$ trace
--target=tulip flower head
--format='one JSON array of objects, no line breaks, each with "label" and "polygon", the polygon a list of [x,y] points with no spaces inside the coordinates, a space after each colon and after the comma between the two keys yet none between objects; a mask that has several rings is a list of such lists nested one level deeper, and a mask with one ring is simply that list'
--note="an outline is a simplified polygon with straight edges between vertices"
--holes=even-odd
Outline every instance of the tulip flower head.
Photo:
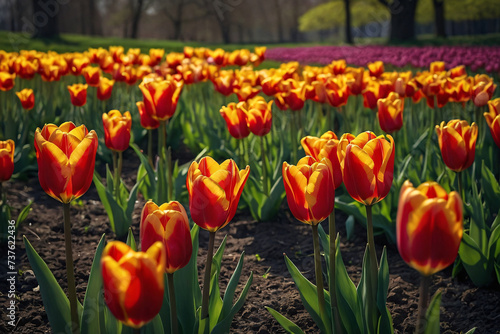
[{"label": "tulip flower head", "polygon": [[286,162],[283,163],[282,172],[287,198],[288,205],[293,215],[300,221],[310,225],[316,225],[328,217],[333,210],[334,206],[335,190],[331,164],[329,160],[325,158],[318,162],[314,157],[303,157],[296,165],[290,165]]},{"label": "tulip flower head", "polygon": [[210,157],[203,157],[198,164],[195,160],[189,168],[186,183],[189,194],[190,210],[191,216],[194,222],[202,228],[211,232],[214,232],[226,226],[234,216],[245,184],[248,178],[250,170],[249,166],[242,170],[239,170],[237,165],[231,158],[219,165],[215,160]]},{"label": "tulip flower head", "polygon": [[111,110],[110,112],[102,114],[102,118],[103,122],[105,137],[105,143],[108,148],[114,151],[118,152],[122,152],[126,150],[129,146],[131,136],[131,132],[132,120],[131,115],[129,111],[127,111],[122,115],[119,110]]},{"label": "tulip flower head", "polygon": [[484,116],[490,129],[491,134],[497,146],[500,148],[500,98],[496,99],[488,102],[489,109],[489,113],[484,113]]},{"label": "tulip flower head", "polygon": [[86,104],[87,96],[87,91],[88,85],[86,84],[74,84],[67,87],[70,94],[72,104],[79,107],[83,106]]},{"label": "tulip flower head", "polygon": [[33,90],[28,88],[26,88],[16,93],[20,101],[22,106],[24,110],[29,110],[33,109],[35,101],[35,98]]},{"label": "tulip flower head", "polygon": [[111,97],[112,91],[115,81],[109,79],[105,77],[101,77],[99,81],[99,84],[97,88],[97,98],[102,101],[109,99]]},{"label": "tulip flower head", "polygon": [[445,125],[444,120],[438,127],[436,124],[436,130],[438,137],[439,145],[443,160],[447,167],[456,172],[462,171],[470,167],[474,161],[475,155],[475,149],[478,132],[478,126],[474,123],[469,126],[468,122],[464,120],[451,120]]},{"label": "tulip flower head", "polygon": [[454,263],[463,234],[463,215],[462,202],[458,193],[453,191],[448,194],[437,182],[425,182],[415,189],[409,181],[405,181],[400,192],[396,225],[397,243],[400,255],[407,264],[425,276],[429,276],[445,268]]},{"label": "tulip flower head", "polygon": [[3,91],[7,91],[11,90],[14,86],[15,82],[16,74],[11,74],[8,72],[0,71],[0,90]]},{"label": "tulip flower head", "polygon": [[252,133],[258,136],[263,136],[270,132],[272,125],[272,100],[266,103],[265,99],[261,96],[257,96],[246,103],[247,108],[245,111],[246,116],[246,120],[248,127]]},{"label": "tulip flower head", "polygon": [[148,114],[145,109],[145,106],[143,101],[137,101],[136,104],[139,111],[140,117],[140,122],[142,127],[148,130],[157,129],[160,125],[159,121],[155,119]]},{"label": "tulip flower head", "polygon": [[139,86],[143,94],[144,100],[145,110],[151,117],[160,121],[164,121],[170,118],[174,115],[183,85],[183,82],[177,82],[174,80],[164,80],[160,81],[142,82]]},{"label": "tulip flower head", "polygon": [[165,246],[166,254],[165,272],[171,274],[187,265],[190,260],[192,252],[192,242],[190,233],[189,222],[185,209],[179,202],[173,201],[159,206],[150,200],[144,206],[141,217],[140,230],[141,249],[147,249],[159,240]]},{"label": "tulip flower head", "polygon": [[83,69],[82,72],[87,84],[90,86],[96,87],[99,86],[100,79],[101,75],[101,69],[98,67],[94,67],[88,66]]},{"label": "tulip flower head", "polygon": [[387,98],[382,98],[377,101],[378,111],[378,117],[380,126],[383,131],[387,133],[392,133],[396,131],[400,130],[403,124],[403,120],[404,100],[399,98],[399,96],[397,93],[391,92]]},{"label": "tulip flower head", "polygon": [[84,125],[77,127],[71,122],[67,122],[60,125],[59,127],[53,124],[47,124],[40,130],[38,127],[35,133],[35,146],[38,165],[38,172],[40,184],[43,190],[50,196],[63,203],[68,203],[84,194],[88,189],[92,181],[98,144],[98,139],[94,130],[89,132]]},{"label": "tulip flower head", "polygon": [[10,179],[13,173],[14,169],[14,158],[15,144],[13,140],[10,139],[5,141],[0,141],[0,182],[6,181]]},{"label": "tulip flower head", "polygon": [[123,242],[117,241],[110,241],[103,251],[101,259],[101,268],[105,301],[112,314],[120,321],[126,325],[135,328],[139,328],[154,318],[160,311],[163,301],[164,294],[165,248],[161,242],[156,242],[144,252],[136,252]]},{"label": "tulip flower head", "polygon": [[237,139],[241,139],[246,137],[250,134],[250,130],[248,127],[245,112],[244,110],[245,106],[245,102],[241,102],[237,103],[232,102],[228,104],[228,107],[224,106],[220,109],[220,113],[226,122],[228,130],[233,137]]},{"label": "tulip flower head", "polygon": [[383,136],[377,136],[371,132],[363,132],[353,139],[352,135],[347,133],[342,136],[338,144],[337,153],[342,171],[343,181],[349,194],[357,201],[365,205],[372,205],[380,201],[387,196],[392,185],[393,180],[394,158],[395,150],[393,137],[387,134],[387,139]]}]

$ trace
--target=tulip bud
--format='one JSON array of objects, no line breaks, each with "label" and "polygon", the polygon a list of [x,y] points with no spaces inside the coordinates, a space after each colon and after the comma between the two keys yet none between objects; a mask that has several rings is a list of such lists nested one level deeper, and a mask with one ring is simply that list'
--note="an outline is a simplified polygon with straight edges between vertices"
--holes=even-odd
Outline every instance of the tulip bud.
[{"label": "tulip bud", "polygon": [[439,145],[443,160],[447,167],[456,172],[462,171],[470,167],[474,161],[475,155],[475,148],[478,132],[478,127],[474,122],[470,127],[467,121],[456,120],[452,120],[445,124],[444,120],[439,127],[436,124],[436,130],[438,137]]},{"label": "tulip bud", "polygon": [[13,140],[10,139],[6,141],[0,141],[0,182],[6,181],[10,179],[13,173],[14,169],[14,158],[15,144]]},{"label": "tulip bud", "polygon": [[400,130],[403,124],[403,120],[404,100],[400,99],[398,93],[391,92],[387,98],[382,98],[377,101],[378,111],[378,117],[380,126],[383,131],[387,133],[391,133]]},{"label": "tulip bud", "polygon": [[122,152],[126,150],[129,146],[131,136],[131,132],[132,120],[130,112],[126,111],[123,115],[117,110],[111,110],[110,112],[102,114],[103,125],[105,134],[105,143],[108,148],[114,151],[118,152]]},{"label": "tulip bud", "polygon": [[26,88],[16,93],[20,101],[22,106],[24,110],[29,110],[33,109],[35,101],[35,98],[33,90],[28,88]]},{"label": "tulip bud", "polygon": [[86,84],[74,84],[70,86],[68,86],[68,90],[70,94],[71,99],[71,103],[75,106],[81,107],[82,106],[86,104],[87,96],[87,91],[88,85]]}]

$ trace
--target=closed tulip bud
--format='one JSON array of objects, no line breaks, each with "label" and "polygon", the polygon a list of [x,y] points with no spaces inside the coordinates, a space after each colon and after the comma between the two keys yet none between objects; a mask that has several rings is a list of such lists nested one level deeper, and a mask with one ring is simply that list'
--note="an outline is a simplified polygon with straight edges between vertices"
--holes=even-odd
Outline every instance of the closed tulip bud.
[{"label": "closed tulip bud", "polygon": [[260,96],[258,96],[253,99],[249,100],[247,104],[248,108],[246,111],[246,120],[248,127],[252,133],[258,136],[263,136],[267,134],[271,130],[272,124],[272,105],[273,101],[266,102],[264,98]]},{"label": "closed tulip bud", "polygon": [[500,148],[500,98],[496,99],[488,102],[489,113],[484,113],[484,116],[490,129],[491,134],[497,146]]},{"label": "closed tulip bud", "polygon": [[198,162],[193,162],[189,168],[186,183],[189,194],[190,210],[193,221],[202,228],[211,232],[214,232],[226,226],[235,215],[239,200],[245,184],[248,178],[250,170],[249,166],[242,170],[239,170],[235,162],[230,158],[219,165],[215,160],[210,157],[204,157]]},{"label": "closed tulip bud", "polygon": [[439,145],[443,160],[447,167],[456,172],[462,171],[470,167],[474,161],[475,155],[475,149],[478,132],[478,126],[474,123],[469,126],[468,122],[464,120],[451,120],[445,125],[444,120],[438,127],[436,124],[436,130],[438,137]]},{"label": "closed tulip bud", "polygon": [[[306,155],[310,155],[319,162],[324,158],[328,159],[332,166],[335,189],[337,189],[342,183],[342,172],[337,154],[337,149],[339,142],[338,138],[335,133],[331,131],[326,131],[320,138],[311,136],[304,137],[301,141],[302,146]],[[350,137],[351,140],[355,138],[352,134]]]},{"label": "closed tulip bud", "polygon": [[29,110],[33,109],[35,101],[35,98],[33,90],[28,88],[26,88],[16,93],[20,101],[22,106],[24,110]]},{"label": "closed tulip bud", "polygon": [[371,132],[363,132],[353,139],[352,135],[347,133],[342,136],[339,143],[337,151],[343,177],[343,181],[348,192],[355,200],[365,205],[372,205],[380,201],[386,197],[390,190],[393,180],[394,158],[395,150],[393,136],[387,135],[388,140],[383,136],[377,136]]},{"label": "closed tulip bud", "polygon": [[174,201],[165,203],[158,207],[155,203],[150,200],[144,206],[141,217],[140,230],[141,249],[147,249],[159,240],[165,246],[166,254],[165,272],[171,274],[187,265],[190,260],[192,252],[192,242],[187,214],[183,206],[178,202]]},{"label": "closed tulip bud", "polygon": [[156,242],[144,252],[136,252],[123,242],[117,241],[112,241],[104,248],[101,258],[101,267],[105,302],[112,314],[120,321],[126,325],[135,328],[140,328],[154,318],[159,312],[162,306],[164,295],[164,277],[166,252],[162,242]]},{"label": "closed tulip bud", "polygon": [[403,124],[403,120],[404,100],[399,98],[399,96],[397,93],[391,92],[387,98],[382,98],[377,101],[378,109],[378,117],[380,126],[383,131],[387,133],[392,133],[396,131],[400,130]]},{"label": "closed tulip bud", "polygon": [[233,102],[228,104],[228,107],[224,106],[220,109],[220,113],[226,122],[228,130],[233,137],[237,139],[241,139],[246,137],[250,134],[250,130],[247,124],[245,112],[244,110],[245,102],[240,102],[237,104]]},{"label": "closed tulip bud", "polygon": [[38,165],[38,174],[41,187],[48,195],[63,203],[68,203],[84,194],[90,186],[93,176],[98,143],[98,139],[94,130],[88,132],[87,128],[83,125],[77,127],[71,122],[67,122],[60,125],[59,127],[53,124],[47,124],[40,130],[38,127],[35,133],[35,146]]},{"label": "closed tulip bud", "polygon": [[425,182],[415,189],[409,181],[405,181],[400,191],[396,224],[397,243],[400,255],[407,264],[425,276],[429,276],[449,266],[455,261],[463,233],[463,215],[462,202],[458,193],[453,191],[448,194],[437,182]]},{"label": "closed tulip bud", "polygon": [[329,160],[325,158],[318,162],[312,157],[305,157],[298,161],[296,166],[290,165],[286,162],[283,163],[282,173],[289,207],[296,219],[307,224],[316,225],[328,217],[333,210],[335,194],[335,189],[331,164]]},{"label": "closed tulip bud", "polygon": [[484,74],[474,76],[474,85],[472,89],[472,99],[474,104],[479,107],[486,105],[492,97],[497,85],[493,83],[493,79],[488,76]]},{"label": "closed tulip bud", "polygon": [[70,86],[68,86],[68,90],[70,94],[71,99],[71,103],[75,106],[81,107],[82,106],[86,104],[87,98],[87,91],[88,85],[86,84],[74,84]]},{"label": "closed tulip bud", "polygon": [[131,132],[132,120],[131,115],[129,111],[127,111],[122,115],[119,110],[112,110],[102,115],[103,124],[105,136],[105,143],[108,148],[114,151],[118,152],[122,152],[126,150],[129,146],[131,136]]},{"label": "closed tulip bud", "polygon": [[109,79],[105,77],[101,77],[99,81],[99,84],[97,88],[97,98],[102,101],[107,100],[111,97],[112,91],[115,81]]},{"label": "closed tulip bud", "polygon": [[15,144],[13,140],[10,139],[6,141],[0,141],[0,182],[6,181],[10,179],[13,173],[14,169],[14,158]]},{"label": "closed tulip bud", "polygon": [[14,81],[16,76],[15,72],[14,74],[10,74],[10,73],[4,71],[0,71],[0,90],[3,91],[7,91],[11,90],[14,86],[15,82]]},{"label": "closed tulip bud", "polygon": [[96,87],[99,86],[100,79],[101,73],[101,69],[98,67],[94,67],[88,66],[83,69],[82,72],[87,84],[90,86]]},{"label": "closed tulip bud", "polygon": [[183,85],[182,82],[177,82],[173,80],[165,80],[161,81],[142,82],[139,86],[143,94],[146,112],[152,117],[160,121],[164,121],[170,118],[174,115]]},{"label": "closed tulip bud", "polygon": [[139,100],[136,104],[139,111],[140,117],[140,122],[142,127],[148,130],[157,129],[160,125],[159,121],[155,119],[148,114],[145,109],[144,102]]}]

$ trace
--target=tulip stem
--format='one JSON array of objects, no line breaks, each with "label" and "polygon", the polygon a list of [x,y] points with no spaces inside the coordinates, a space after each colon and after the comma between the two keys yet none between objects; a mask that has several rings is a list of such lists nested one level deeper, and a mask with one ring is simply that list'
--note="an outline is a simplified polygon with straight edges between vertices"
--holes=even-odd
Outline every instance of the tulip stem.
[{"label": "tulip stem", "polygon": [[165,187],[165,171],[166,155],[165,157],[166,152],[164,151],[166,147],[166,121],[160,121],[160,125],[158,129],[158,148],[159,164],[157,169],[158,181],[158,202],[162,203],[167,201],[168,191]]},{"label": "tulip stem", "polygon": [[415,333],[423,333],[425,330],[425,320],[426,316],[425,316],[428,305],[429,295],[429,290],[430,280],[431,276],[426,276],[422,275],[421,278],[419,290],[419,294],[417,322],[416,329]]},{"label": "tulip stem", "polygon": [[260,142],[261,142],[262,172],[263,189],[265,196],[269,196],[268,182],[267,173],[267,157],[265,147],[265,136],[261,136],[260,138],[261,138]]},{"label": "tulip stem", "polygon": [[461,197],[463,203],[465,203],[465,196],[463,186],[463,172],[457,172],[456,174],[458,181],[458,187],[459,193]]},{"label": "tulip stem", "polygon": [[168,201],[174,200],[173,199],[173,186],[172,165],[172,156],[171,149],[170,145],[167,149],[166,163],[167,165],[167,189]]},{"label": "tulip stem", "polygon": [[178,322],[177,315],[176,300],[175,295],[174,280],[173,273],[167,273],[168,288],[170,305],[171,334],[177,334],[178,332]]},{"label": "tulip stem", "polygon": [[315,269],[316,283],[318,299],[319,312],[323,322],[326,328],[327,333],[331,333],[331,324],[327,316],[325,307],[324,286],[323,281],[321,261],[319,240],[318,229],[318,225],[311,225],[312,227],[313,238],[314,254]]},{"label": "tulip stem", "polygon": [[205,269],[204,280],[203,291],[202,302],[201,319],[209,318],[209,297],[210,287],[211,271],[213,255],[215,236],[215,232],[209,231],[209,242]]},{"label": "tulip stem", "polygon": [[[372,218],[372,205],[366,205],[367,227],[367,233],[368,245],[370,256],[368,260],[369,266],[370,271],[368,284],[369,288],[369,292],[367,297],[368,301],[366,306],[368,311],[368,319],[369,323],[372,322],[372,325],[376,326],[376,322],[378,318],[377,304],[378,270],[378,263],[374,241],[373,227]],[[370,324],[367,326],[371,327]]]},{"label": "tulip stem", "polygon": [[369,245],[371,256],[372,263],[377,264],[375,265],[377,266],[373,267],[376,271],[378,267],[378,263],[374,241],[373,227],[372,218],[372,205],[366,205],[367,227],[367,241]]},{"label": "tulip stem", "polygon": [[296,128],[296,120],[295,113],[296,112],[292,111],[290,112],[291,116],[290,133],[291,142],[291,146],[292,150],[291,155],[292,164],[298,163],[297,162],[297,145],[296,141],[297,137]]},{"label": "tulip stem", "polygon": [[79,321],[77,309],[77,299],[75,282],[74,269],[73,259],[72,252],[71,229],[70,214],[70,203],[63,203],[64,232],[65,240],[66,268],[67,274],[68,292],[70,305],[71,317],[71,329],[73,334],[79,334],[80,332]]},{"label": "tulip stem", "polygon": [[332,212],[329,217],[329,232],[330,236],[329,253],[329,273],[330,271],[329,280],[330,302],[333,315],[335,333],[339,334],[343,333],[340,318],[336,295],[336,237],[335,214],[335,206]]},{"label": "tulip stem", "polygon": [[153,135],[152,130],[148,130],[148,160],[151,167],[154,168],[153,157]]}]

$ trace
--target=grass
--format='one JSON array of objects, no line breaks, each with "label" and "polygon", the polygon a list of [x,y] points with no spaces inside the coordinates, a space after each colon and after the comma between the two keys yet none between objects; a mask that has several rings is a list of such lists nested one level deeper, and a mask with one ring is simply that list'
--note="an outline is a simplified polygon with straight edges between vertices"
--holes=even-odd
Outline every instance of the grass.
[{"label": "grass", "polygon": [[[146,52],[151,48],[162,48],[169,52],[182,52],[185,45],[196,47],[204,46],[212,48],[220,47],[226,50],[232,50],[242,48],[252,48],[256,46],[266,45],[268,48],[277,47],[287,47],[325,45],[339,45],[339,42],[281,43],[239,44],[211,44],[195,42],[174,41],[168,40],[140,39],[131,39],[112,37],[98,37],[70,34],[62,34],[60,38],[48,40],[38,39],[33,39],[21,33],[15,33],[7,31],[0,31],[0,50],[4,50],[10,52],[24,49],[28,50],[33,49],[41,51],[46,51],[51,50],[59,53],[68,52],[81,52],[86,50],[91,47],[95,48],[100,47],[107,48],[113,45],[120,45],[126,48],[140,48],[142,52]],[[487,35],[465,36],[455,36],[445,39],[435,38],[429,35],[421,36],[415,41],[399,44],[404,46],[416,45],[500,45],[500,34],[489,34]],[[362,39],[356,39],[356,44],[385,44],[386,40],[382,38],[366,38]]]}]

